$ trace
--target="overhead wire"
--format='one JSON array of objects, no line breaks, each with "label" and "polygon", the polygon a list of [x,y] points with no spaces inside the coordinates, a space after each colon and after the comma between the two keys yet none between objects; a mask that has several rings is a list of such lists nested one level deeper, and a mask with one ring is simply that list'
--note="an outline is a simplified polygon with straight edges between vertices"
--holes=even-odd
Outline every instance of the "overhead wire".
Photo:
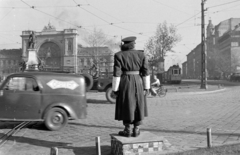
[{"label": "overhead wire", "polygon": [[[208,13],[212,13],[212,14],[221,12],[230,11],[234,11],[238,9],[232,9],[231,8],[234,8],[240,6],[240,3],[239,5],[235,5],[228,8],[222,9],[217,11],[213,11],[213,12],[208,11]],[[232,10],[228,10],[230,9],[231,9]]]},{"label": "overhead wire", "polygon": [[[84,4],[78,4],[75,0],[73,1],[77,4],[77,7],[81,7],[81,8],[82,9],[87,12],[100,19],[107,23],[106,25],[111,25],[124,30],[137,34],[139,34],[143,35],[143,33],[142,32],[138,33],[140,32],[135,32],[131,30],[115,25],[118,24],[124,24],[135,23],[133,22],[124,22],[110,15],[105,12],[104,12],[99,9],[98,9],[92,5],[88,4],[85,5],[88,5],[96,9],[97,10],[102,12],[122,22],[118,23],[111,23],[100,17],[87,10],[83,8],[80,6],[84,6]],[[83,28],[84,30],[83,26],[81,26],[77,25],[73,25],[73,24],[62,19],[54,16],[45,12],[42,11],[36,8],[56,7],[76,7],[76,6],[32,6],[22,0],[21,1],[28,6],[30,7],[20,7],[23,8],[28,8],[35,9],[35,10],[45,14],[59,20],[63,22],[65,22],[71,25],[75,26],[79,28]],[[134,22],[137,23],[147,23],[145,22]],[[93,27],[91,26],[84,26],[85,27]],[[104,25],[99,25],[102,26],[106,26]],[[88,31],[90,31],[89,29]]]},{"label": "overhead wire", "polygon": [[185,12],[176,8],[172,7],[158,1],[154,0],[153,1],[167,7],[178,11],[183,13],[187,14],[189,14]]},{"label": "overhead wire", "polygon": [[76,2],[77,6],[78,6],[82,9],[96,17],[107,23],[108,23],[108,24],[121,29],[128,31],[133,33],[140,34],[140,33],[127,29],[119,26],[114,25],[114,23],[109,22],[102,18],[87,10],[82,8],[81,5],[80,5],[74,0],[73,0],[75,4]]},{"label": "overhead wire", "polygon": [[[62,21],[78,28],[84,29],[88,31],[93,31],[88,29],[87,29],[82,26],[76,25],[62,19],[54,16],[48,13],[42,11],[38,9],[37,10],[35,6],[32,6],[22,0],[20,0],[31,8],[37,11],[52,17],[58,20]],[[138,34],[141,34],[121,27],[114,25],[113,24],[115,23],[110,23],[106,21],[104,21],[110,24],[108,25],[112,25],[119,28],[122,29],[123,29],[130,32]],[[113,37],[116,35],[112,36],[113,35],[107,35]],[[92,14],[92,13],[86,10],[88,12]],[[78,4],[77,6],[79,6]]]},{"label": "overhead wire", "polygon": [[93,31],[88,29],[87,29],[79,25],[76,25],[62,19],[54,16],[48,13],[47,13],[35,8],[35,6],[32,6],[28,4],[22,0],[20,0],[31,8],[46,15],[51,16],[51,17],[63,22],[64,22],[75,27],[87,30],[88,31]]},{"label": "overhead wire", "polygon": [[[37,8],[74,8],[77,6],[34,6]],[[0,7],[1,8],[16,8],[14,9],[20,8],[29,9],[29,7],[19,7],[13,6],[15,7]],[[83,6],[85,6],[85,4],[80,4]]]},{"label": "overhead wire", "polygon": [[177,28],[180,24],[181,25],[186,22],[193,18],[200,13],[202,12],[200,10],[199,12],[189,18],[178,24],[176,26]]},{"label": "overhead wire", "polygon": [[223,3],[221,4],[208,7],[208,8],[212,8],[220,6],[229,4],[237,2],[240,2],[240,0],[234,0],[236,1],[226,2],[228,3]]},{"label": "overhead wire", "polygon": [[22,2],[31,8],[34,7],[30,5],[22,0],[21,0]]},{"label": "overhead wire", "polygon": [[8,13],[3,16],[0,20],[1,21],[9,14],[11,13],[13,9],[11,9]]},{"label": "overhead wire", "polygon": [[115,17],[114,17],[111,15],[97,8],[90,4],[88,5],[99,11],[117,20],[121,22],[121,23],[125,23],[119,19],[118,19]]},{"label": "overhead wire", "polygon": [[[80,6],[84,6],[83,4],[79,4],[74,0],[73,1],[78,5],[74,6],[64,6],[67,7],[79,7],[85,11],[98,18],[107,23],[106,25],[111,25],[117,27],[117,28],[125,30],[136,34],[141,35],[145,34],[146,33],[141,33],[135,32],[131,30],[115,25],[118,24],[125,24],[134,23],[134,22],[124,22],[98,9],[92,5],[88,4],[85,5],[89,6],[88,5],[101,12],[105,13],[105,14],[110,16],[119,21],[121,22],[119,23],[113,23],[109,22],[103,18],[102,18],[91,12],[87,10]],[[21,1],[31,8],[37,11],[52,17],[53,18],[57,19],[58,20],[69,24],[75,27],[84,29],[88,31],[92,31],[85,28],[83,28],[87,26],[76,25],[74,24],[57,17],[54,16],[50,14],[45,12],[35,8],[53,7],[55,6],[32,6],[22,0]],[[178,24],[177,26],[179,26],[184,23],[196,16],[196,15],[200,13],[200,12],[198,13],[184,21]],[[236,2],[238,1],[234,1],[231,3]],[[63,6],[57,6],[60,7],[65,7]],[[141,23],[145,23],[147,22],[143,22]],[[113,35],[109,35],[107,36],[111,36]],[[135,24],[136,23],[138,22],[135,22]],[[226,4],[225,2],[224,4]],[[223,5],[222,3],[221,5]],[[25,6],[24,8],[26,8]],[[174,9],[173,7],[172,9]],[[138,23],[140,23],[139,21]]]},{"label": "overhead wire", "polygon": [[[224,5],[236,2],[240,2],[240,0],[238,0],[230,2],[217,5],[208,7],[206,8],[211,8]],[[202,12],[200,10],[198,13],[191,17],[182,22],[175,26],[178,26],[184,23],[193,18],[200,13]]]}]

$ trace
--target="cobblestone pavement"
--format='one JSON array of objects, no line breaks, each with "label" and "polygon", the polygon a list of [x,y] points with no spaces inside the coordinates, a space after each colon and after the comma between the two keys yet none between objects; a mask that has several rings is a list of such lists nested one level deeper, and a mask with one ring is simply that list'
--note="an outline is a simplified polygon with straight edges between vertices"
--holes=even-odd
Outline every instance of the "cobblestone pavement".
[{"label": "cobblestone pavement", "polygon": [[[149,131],[157,135],[162,136],[172,144],[172,149],[168,152],[176,152],[207,147],[206,130],[207,128],[211,128],[212,132],[212,138],[213,146],[230,144],[235,143],[239,143],[240,133],[240,107],[239,103],[240,99],[239,92],[240,86],[236,87],[226,88],[225,90],[213,93],[196,94],[182,93],[177,92],[169,93],[163,98],[153,97],[148,99],[148,107],[149,115],[144,121],[144,123],[141,127],[142,130]],[[50,154],[50,147],[59,147],[59,155],[92,155],[96,154],[95,143],[95,138],[100,135],[101,143],[101,147],[102,155],[110,155],[110,138],[109,134],[118,132],[118,131],[123,129],[122,122],[114,120],[115,105],[111,104],[106,101],[104,93],[88,93],[88,118],[83,120],[76,121],[72,121],[65,128],[60,131],[47,131],[41,124],[31,128],[24,129],[18,134],[12,137],[5,146],[6,147],[0,149],[0,155],[46,155]],[[7,124],[0,123],[0,137],[7,129]]]}]

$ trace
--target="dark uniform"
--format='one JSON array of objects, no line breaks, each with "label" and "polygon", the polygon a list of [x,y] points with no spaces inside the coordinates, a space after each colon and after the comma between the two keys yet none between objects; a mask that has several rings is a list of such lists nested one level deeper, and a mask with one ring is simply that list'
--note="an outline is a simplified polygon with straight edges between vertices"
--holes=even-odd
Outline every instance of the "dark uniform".
[{"label": "dark uniform", "polygon": [[[113,87],[113,91],[117,92],[115,115],[115,120],[122,120],[124,125],[133,124],[135,127],[140,125],[142,120],[147,116],[147,112],[146,97],[144,94],[144,89],[150,89],[150,79],[148,67],[148,62],[143,52],[143,51],[136,50],[132,49],[127,50],[121,51],[115,54],[114,59]],[[131,43],[135,41],[136,37],[129,37],[122,40],[125,44]]]}]

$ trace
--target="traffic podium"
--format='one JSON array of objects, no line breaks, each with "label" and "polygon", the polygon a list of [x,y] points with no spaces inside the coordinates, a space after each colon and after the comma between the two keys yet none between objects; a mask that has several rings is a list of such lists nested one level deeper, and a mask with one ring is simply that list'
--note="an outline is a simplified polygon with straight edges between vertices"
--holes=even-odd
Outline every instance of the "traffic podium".
[{"label": "traffic podium", "polygon": [[161,153],[168,150],[172,147],[171,145],[165,138],[146,131],[144,131],[137,137],[126,137],[120,136],[117,134],[110,134],[111,138],[111,154],[114,155],[146,155],[153,154],[153,155]]}]

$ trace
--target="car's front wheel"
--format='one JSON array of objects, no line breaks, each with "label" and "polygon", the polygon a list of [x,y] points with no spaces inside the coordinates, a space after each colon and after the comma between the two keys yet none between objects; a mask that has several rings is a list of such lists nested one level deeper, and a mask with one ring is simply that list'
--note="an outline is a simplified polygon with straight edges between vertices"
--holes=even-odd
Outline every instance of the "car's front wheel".
[{"label": "car's front wheel", "polygon": [[63,109],[59,108],[53,108],[49,110],[46,115],[44,121],[45,125],[49,130],[54,131],[59,130],[65,126],[68,122],[68,117],[66,113]]},{"label": "car's front wheel", "polygon": [[109,87],[106,92],[106,96],[107,100],[111,103],[115,103],[116,101],[116,97],[113,93],[112,91],[112,87]]}]

